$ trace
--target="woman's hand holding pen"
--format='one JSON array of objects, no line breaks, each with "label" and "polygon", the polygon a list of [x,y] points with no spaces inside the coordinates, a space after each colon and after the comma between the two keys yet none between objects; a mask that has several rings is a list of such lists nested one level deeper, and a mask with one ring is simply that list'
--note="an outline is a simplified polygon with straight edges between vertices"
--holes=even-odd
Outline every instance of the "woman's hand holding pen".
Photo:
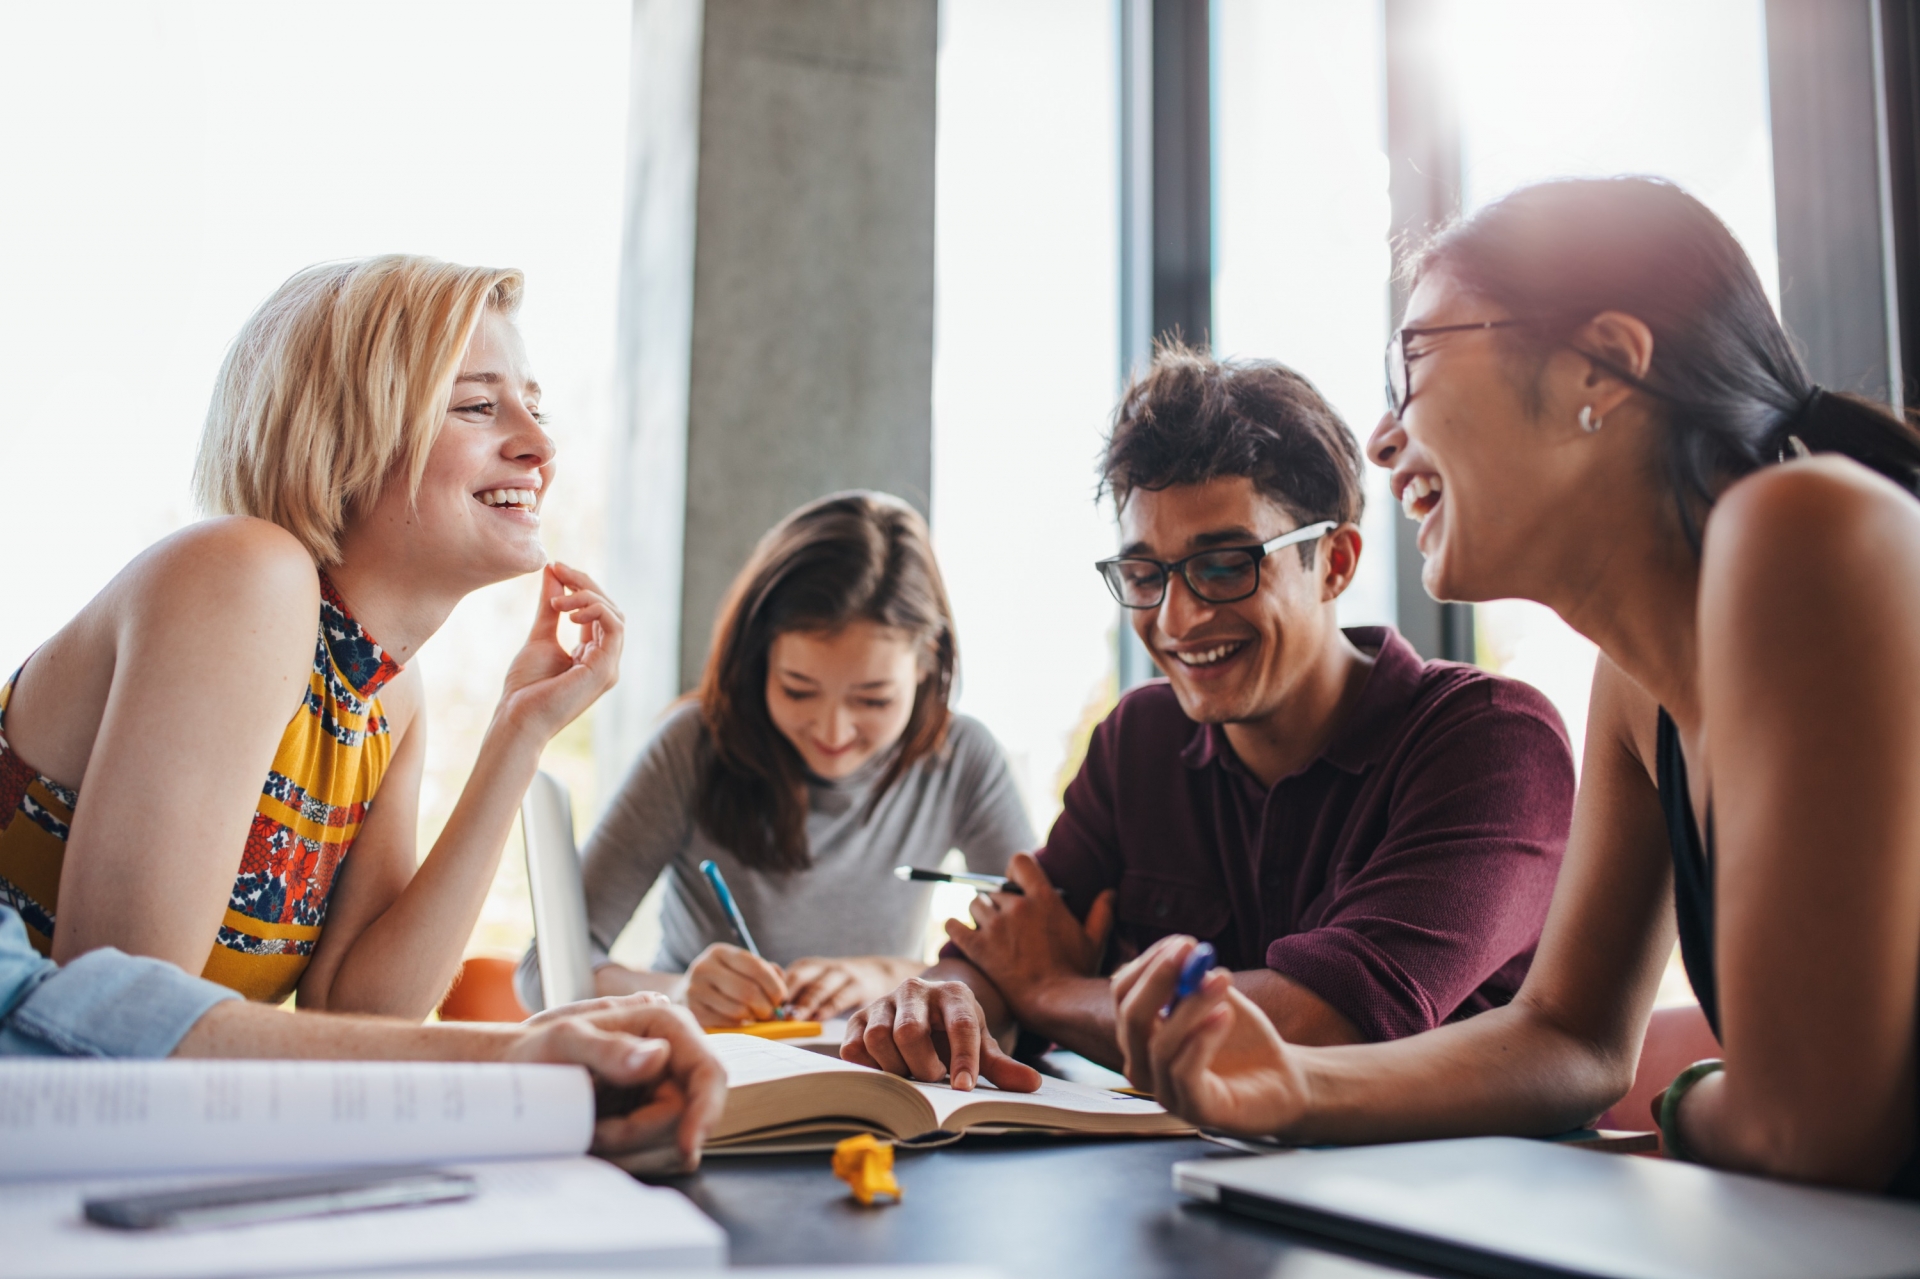
[{"label": "woman's hand holding pen", "polygon": [[781,968],[740,947],[725,943],[716,943],[704,949],[687,970],[686,1004],[703,1026],[726,1027],[773,1019],[777,1010],[791,1001],[789,983]]},{"label": "woman's hand holding pen", "polygon": [[1297,1050],[1282,1040],[1265,1014],[1233,986],[1231,974],[1223,970],[1208,971],[1193,994],[1174,1003],[1182,966],[1196,943],[1191,937],[1168,936],[1113,975],[1112,987],[1124,1072],[1136,1088],[1153,1093],[1165,1108],[1199,1126],[1239,1135],[1272,1135],[1284,1132],[1310,1110],[1306,1077]]},{"label": "woman's hand holding pen", "polygon": [[881,957],[803,958],[784,969],[733,944],[715,943],[702,952],[687,970],[685,1002],[703,1026],[726,1027],[774,1019],[782,1007],[797,1020],[823,1020],[851,1011],[884,994],[922,968],[918,962]]}]

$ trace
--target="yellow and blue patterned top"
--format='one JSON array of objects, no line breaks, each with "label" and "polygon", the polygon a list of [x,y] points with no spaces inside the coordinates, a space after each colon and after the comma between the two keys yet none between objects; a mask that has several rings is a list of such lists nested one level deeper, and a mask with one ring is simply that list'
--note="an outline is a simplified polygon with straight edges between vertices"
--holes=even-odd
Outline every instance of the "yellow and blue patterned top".
[{"label": "yellow and blue patterned top", "polygon": [[[307,695],[283,733],[245,841],[224,919],[201,975],[255,1000],[279,1003],[295,990],[321,937],[332,889],[389,764],[394,746],[377,694],[401,669],[353,619],[331,582],[322,573],[319,630]],[[79,794],[39,774],[12,750],[5,737],[5,711],[18,671],[0,690],[0,902],[19,910],[35,948],[50,954],[65,844]]]}]

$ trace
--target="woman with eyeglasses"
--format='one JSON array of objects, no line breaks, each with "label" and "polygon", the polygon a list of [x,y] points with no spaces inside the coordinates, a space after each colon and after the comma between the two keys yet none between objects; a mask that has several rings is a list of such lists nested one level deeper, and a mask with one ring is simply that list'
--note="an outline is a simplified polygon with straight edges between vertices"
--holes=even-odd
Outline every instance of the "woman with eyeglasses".
[{"label": "woman with eyeglasses", "polygon": [[1114,979],[1128,1075],[1198,1125],[1307,1143],[1349,1143],[1486,1133],[1545,1134],[1590,1122],[1630,1087],[1656,988],[1675,938],[1722,1055],[1684,1070],[1654,1104],[1668,1154],[1726,1168],[1920,1198],[1915,1081],[1920,1069],[1920,601],[1920,434],[1879,407],[1812,385],[1735,238],[1698,200],[1659,180],[1556,181],[1518,191],[1437,237],[1411,264],[1406,322],[1388,352],[1391,407],[1368,444],[1418,531],[1427,589],[1443,600],[1526,598],[1545,603],[1599,646],[1579,799],[1552,910],[1531,973],[1511,1005],[1391,1045],[1311,1049],[1290,1045],[1218,974],[1162,1018],[1191,940],[1169,937]]},{"label": "woman with eyeglasses", "polygon": [[[866,1004],[924,968],[931,886],[897,879],[899,865],[933,870],[956,848],[973,872],[1002,875],[1012,854],[1035,846],[1032,831],[1000,748],[983,724],[949,710],[958,664],[956,632],[926,523],[909,505],[887,494],[847,491],[797,509],[765,535],[726,593],[699,691],[670,713],[642,752],[584,849],[584,884],[601,995],[667,992],[712,1028],[789,1015],[799,1019],[830,1018]],[[667,876],[660,949],[649,969],[629,969],[606,954],[661,875]],[[747,946],[700,867],[717,865],[754,944]],[[539,1006],[537,954],[530,947],[517,980],[524,1001]]]}]

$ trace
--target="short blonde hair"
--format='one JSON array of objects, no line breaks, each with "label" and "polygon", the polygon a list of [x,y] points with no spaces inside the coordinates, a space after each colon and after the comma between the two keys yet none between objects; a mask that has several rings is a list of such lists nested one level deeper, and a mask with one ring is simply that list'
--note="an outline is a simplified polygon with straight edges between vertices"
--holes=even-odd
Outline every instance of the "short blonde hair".
[{"label": "short blonde hair", "polygon": [[486,308],[512,317],[525,287],[520,271],[462,266],[414,255],[388,255],[306,268],[289,279],[248,320],[227,354],[212,397],[193,477],[194,498],[208,514],[245,514],[269,520],[295,535],[322,566],[339,563],[341,535],[349,519],[375,499],[390,478],[405,473],[411,492],[416,490],[443,421],[460,359]]}]

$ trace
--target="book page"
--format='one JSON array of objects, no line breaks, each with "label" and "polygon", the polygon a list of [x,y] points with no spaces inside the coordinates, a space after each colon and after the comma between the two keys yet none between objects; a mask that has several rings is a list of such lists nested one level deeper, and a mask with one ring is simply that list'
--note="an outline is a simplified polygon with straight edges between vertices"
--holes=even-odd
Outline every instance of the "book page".
[{"label": "book page", "polygon": [[707,1036],[707,1044],[726,1069],[730,1088],[809,1074],[871,1072],[872,1068],[797,1047],[788,1042],[741,1034],[714,1033]]},{"label": "book page", "polygon": [[0,1179],[225,1169],[293,1170],[347,1165],[582,1154],[591,1142],[594,1106],[589,1076],[581,1067],[486,1063],[33,1059],[0,1061]]},{"label": "book page", "polygon": [[859,1119],[876,1128],[906,1137],[934,1127],[934,1116],[924,1100],[907,1081],[878,1070],[752,1035],[710,1034],[708,1043],[727,1071],[729,1083],[728,1105],[713,1135],[717,1143],[744,1133],[805,1123],[827,1116]]},{"label": "book page", "polygon": [[[915,1083],[914,1087],[927,1097],[944,1128],[955,1113],[974,1103],[1045,1107],[1073,1114],[1153,1121],[1163,1119],[1168,1114],[1158,1103],[1043,1075],[1040,1089],[1032,1094],[1000,1090],[982,1079],[971,1092],[956,1091],[946,1084]],[[1035,1116],[1034,1123],[1046,1124],[1045,1118]]]}]

